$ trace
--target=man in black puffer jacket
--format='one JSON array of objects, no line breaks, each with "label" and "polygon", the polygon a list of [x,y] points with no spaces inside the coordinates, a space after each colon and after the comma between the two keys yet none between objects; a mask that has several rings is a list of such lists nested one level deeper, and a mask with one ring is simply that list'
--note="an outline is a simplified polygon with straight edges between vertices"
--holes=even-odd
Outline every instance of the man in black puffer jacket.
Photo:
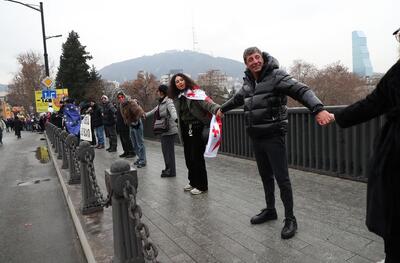
[{"label": "man in black puffer jacket", "polygon": [[297,222],[293,212],[293,197],[287,162],[285,139],[288,124],[287,103],[287,95],[300,102],[310,110],[320,125],[325,125],[331,121],[332,115],[323,109],[323,104],[307,86],[294,79],[283,70],[279,69],[278,61],[273,57],[255,47],[244,50],[243,58],[247,68],[245,72],[244,83],[240,91],[236,93],[234,97],[222,105],[217,115],[221,116],[228,111],[244,104],[244,115],[248,133],[252,140],[257,164],[264,188],[267,207],[251,219],[251,224],[259,224],[271,220],[278,219],[275,207],[274,184],[274,176],[281,191],[281,196],[285,209],[285,223],[280,236],[284,239],[293,237],[297,229]]}]

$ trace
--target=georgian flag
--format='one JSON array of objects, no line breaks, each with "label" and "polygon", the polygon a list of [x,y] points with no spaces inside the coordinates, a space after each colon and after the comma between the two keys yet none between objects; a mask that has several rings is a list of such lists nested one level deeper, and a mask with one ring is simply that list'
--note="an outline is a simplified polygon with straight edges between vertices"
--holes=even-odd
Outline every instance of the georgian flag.
[{"label": "georgian flag", "polygon": [[192,90],[190,89],[188,89],[183,92],[182,95],[188,99],[195,100],[204,100],[209,99],[209,98],[204,91],[198,88],[196,88]]},{"label": "georgian flag", "polygon": [[219,148],[221,143],[222,137],[222,123],[221,118],[216,116],[217,115],[213,115],[210,125],[210,128],[208,142],[206,146],[206,149],[204,153],[204,157],[212,158],[216,157]]},{"label": "georgian flag", "polygon": [[[208,140],[205,152],[204,153],[204,157],[208,157],[211,158],[216,157],[222,139],[221,135],[222,131],[222,122],[220,117],[213,116],[210,123],[210,128]],[[187,99],[196,100],[203,100],[212,101],[211,98],[206,95],[205,91],[201,90],[196,86],[193,90],[189,89],[186,90],[179,95],[179,97],[182,96],[186,97]]]}]

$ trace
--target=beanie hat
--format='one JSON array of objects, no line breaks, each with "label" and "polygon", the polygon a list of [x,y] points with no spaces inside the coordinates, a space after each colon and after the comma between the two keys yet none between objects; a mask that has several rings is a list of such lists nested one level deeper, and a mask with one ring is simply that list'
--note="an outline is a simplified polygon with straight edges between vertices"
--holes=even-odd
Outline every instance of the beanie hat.
[{"label": "beanie hat", "polygon": [[106,99],[104,100],[109,101],[109,99],[106,95],[102,95],[101,99]]},{"label": "beanie hat", "polygon": [[167,94],[168,88],[168,86],[163,84],[159,86],[158,89],[159,91],[165,94]]}]

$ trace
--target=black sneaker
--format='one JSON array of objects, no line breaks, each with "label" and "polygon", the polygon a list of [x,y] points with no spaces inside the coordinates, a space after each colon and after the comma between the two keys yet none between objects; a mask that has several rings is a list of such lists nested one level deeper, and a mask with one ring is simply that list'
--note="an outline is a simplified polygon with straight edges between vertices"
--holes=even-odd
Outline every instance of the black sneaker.
[{"label": "black sneaker", "polygon": [[118,156],[122,158],[127,156],[127,153],[123,152],[125,153],[122,154]]},{"label": "black sneaker", "polygon": [[130,153],[132,154],[127,154],[127,155],[123,157],[127,158],[132,158],[136,156],[137,155]]},{"label": "black sneaker", "polygon": [[139,160],[137,160],[132,164],[137,165],[139,164]]},{"label": "black sneaker", "polygon": [[163,170],[162,174],[161,172],[161,177],[165,178],[166,177],[174,177],[177,175],[171,174],[170,173]]},{"label": "black sneaker", "polygon": [[107,151],[111,153],[112,152],[117,152],[117,149],[111,149]]},{"label": "black sneaker", "polygon": [[261,210],[262,211],[258,214],[252,217],[250,221],[252,225],[253,224],[259,224],[272,220],[276,220],[277,218],[277,216],[276,209],[266,209],[268,208]]},{"label": "black sneaker", "polygon": [[295,235],[297,228],[297,222],[295,217],[290,217],[292,218],[285,218],[284,221],[284,226],[281,232],[281,235],[282,239],[287,239],[291,238]]}]

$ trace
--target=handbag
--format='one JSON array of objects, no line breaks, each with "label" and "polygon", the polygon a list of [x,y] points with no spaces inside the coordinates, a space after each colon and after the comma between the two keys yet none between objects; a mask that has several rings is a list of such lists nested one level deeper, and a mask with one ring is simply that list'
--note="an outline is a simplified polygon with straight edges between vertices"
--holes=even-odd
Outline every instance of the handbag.
[{"label": "handbag", "polygon": [[159,109],[157,109],[154,115],[153,130],[154,134],[161,134],[168,131],[169,129],[169,119],[167,118],[160,118]]}]

